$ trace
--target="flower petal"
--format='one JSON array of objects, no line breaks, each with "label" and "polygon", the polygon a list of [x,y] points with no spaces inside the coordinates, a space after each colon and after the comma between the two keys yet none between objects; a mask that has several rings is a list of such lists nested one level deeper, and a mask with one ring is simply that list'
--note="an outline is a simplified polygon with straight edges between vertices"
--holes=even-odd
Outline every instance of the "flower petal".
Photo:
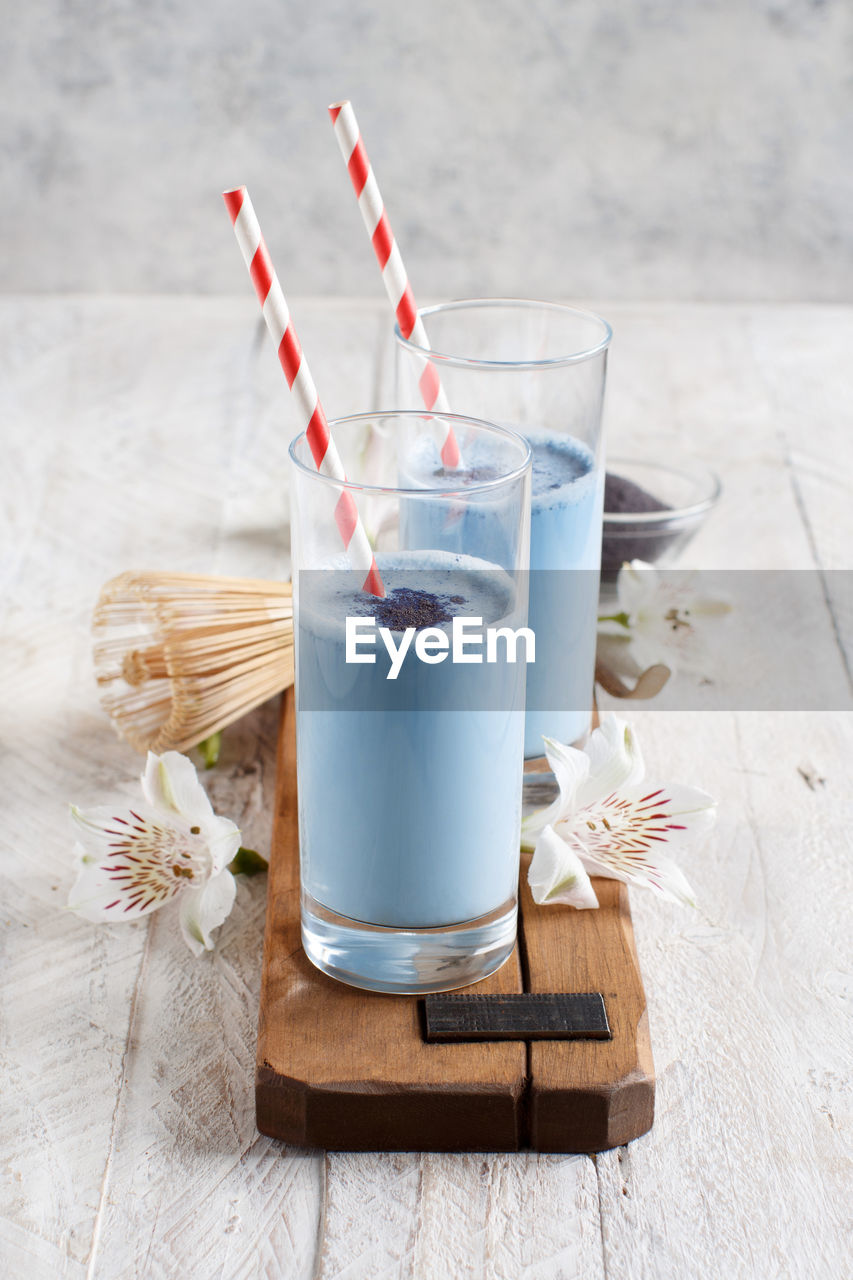
[{"label": "flower petal", "polygon": [[575,797],[589,770],[589,760],[585,752],[543,736],[546,755],[559,787],[559,794],[551,804],[524,817],[522,821],[522,848],[531,848],[533,840],[546,826],[572,814],[576,807]]},{"label": "flower petal", "polygon": [[220,926],[230,913],[234,903],[236,892],[236,881],[229,871],[225,870],[210,878],[200,889],[188,889],[182,895],[180,905],[180,924],[183,938],[195,956],[201,955],[204,950],[213,950],[214,944],[210,934],[212,930]]},{"label": "flower petal", "polygon": [[67,907],[83,918],[95,922],[135,920],[159,908],[180,890],[180,882],[175,878],[141,877],[135,882],[127,877],[128,864],[121,860],[104,864],[78,844],[75,848],[78,858],[78,876],[68,898]]},{"label": "flower petal", "polygon": [[620,610],[627,614],[632,623],[636,615],[650,603],[658,589],[659,583],[658,571],[651,564],[635,558],[629,563],[623,563],[617,578],[616,590]]},{"label": "flower petal", "polygon": [[240,847],[241,831],[232,821],[226,818],[215,815],[214,816],[200,819],[201,833],[206,842],[210,857],[210,874],[216,876],[231,862]]},{"label": "flower petal", "polygon": [[627,884],[651,889],[665,900],[678,904],[696,906],[692,889],[682,871],[673,860],[664,856],[655,855],[654,860],[640,856],[635,857],[629,865],[622,860],[618,865],[605,852],[595,857],[580,854],[581,860],[591,874],[619,880]]},{"label": "flower petal", "polygon": [[582,784],[589,772],[589,760],[586,752],[561,743],[548,737],[543,738],[546,756],[560,788],[562,804],[566,808],[573,808],[578,787]]},{"label": "flower petal", "polygon": [[83,811],[73,804],[70,808],[71,818],[77,830],[78,837],[84,847],[87,858],[99,858],[110,851],[116,840],[127,830],[131,830],[140,822],[144,824],[158,819],[160,815],[148,805],[137,805],[134,810],[124,809],[117,810],[106,806],[94,807]]},{"label": "flower petal", "polygon": [[528,880],[534,901],[539,904],[564,903],[580,909],[596,908],[599,904],[588,875],[576,852],[559,837],[553,827],[548,824],[539,837],[528,871]]},{"label": "flower petal", "polygon": [[190,821],[197,822],[213,814],[211,803],[198,778],[195,767],[187,757],[175,751],[167,751],[161,757],[149,752],[141,782],[145,798],[151,805],[164,810],[178,813]]},{"label": "flower petal", "polygon": [[585,749],[589,762],[588,776],[578,789],[576,797],[576,809],[582,809],[604,798],[614,791],[641,782],[645,772],[645,766],[636,736],[630,724],[610,712],[602,717],[601,726],[592,733]]}]

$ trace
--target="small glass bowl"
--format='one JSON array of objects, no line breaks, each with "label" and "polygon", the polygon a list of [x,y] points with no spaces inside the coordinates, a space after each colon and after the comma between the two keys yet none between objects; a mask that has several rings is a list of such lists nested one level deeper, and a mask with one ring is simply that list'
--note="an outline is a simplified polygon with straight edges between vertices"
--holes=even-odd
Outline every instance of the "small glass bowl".
[{"label": "small glass bowl", "polygon": [[639,559],[652,564],[670,564],[678,557],[701,526],[720,496],[722,486],[718,477],[698,461],[685,460],[673,465],[616,457],[607,462],[608,489],[612,489],[615,476],[639,488],[663,507],[659,510],[631,510],[630,489],[624,510],[607,511],[609,496],[606,491],[603,521],[602,584],[613,584],[624,561]]}]

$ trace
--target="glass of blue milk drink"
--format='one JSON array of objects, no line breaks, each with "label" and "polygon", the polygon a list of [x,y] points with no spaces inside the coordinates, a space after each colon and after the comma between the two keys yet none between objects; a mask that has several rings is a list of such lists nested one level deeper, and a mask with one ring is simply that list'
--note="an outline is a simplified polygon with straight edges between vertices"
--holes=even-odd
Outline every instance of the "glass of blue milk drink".
[{"label": "glass of blue milk drink", "polygon": [[606,321],[593,313],[555,303],[510,299],[456,301],[420,310],[429,343],[428,349],[404,338],[396,327],[396,404],[411,407],[427,403],[507,425],[526,436],[533,453],[529,610],[529,622],[536,636],[536,664],[528,669],[525,757],[528,761],[543,757],[543,735],[568,743],[579,743],[588,732],[591,720],[601,548],[604,471],[601,425],[607,354],[612,332]]},{"label": "glass of blue milk drink", "polygon": [[[364,989],[408,993],[444,990],[478,981],[504,963],[516,938],[526,671],[536,645],[527,625],[531,451],[525,439],[506,428],[468,417],[420,412],[362,414],[329,424],[348,478],[341,482],[317,470],[304,434],[290,448],[296,661],[297,758],[303,949],[314,964],[328,975]],[[372,594],[344,547],[355,510],[371,544],[384,595]],[[441,448],[450,437],[459,451],[458,466],[446,467]]]}]

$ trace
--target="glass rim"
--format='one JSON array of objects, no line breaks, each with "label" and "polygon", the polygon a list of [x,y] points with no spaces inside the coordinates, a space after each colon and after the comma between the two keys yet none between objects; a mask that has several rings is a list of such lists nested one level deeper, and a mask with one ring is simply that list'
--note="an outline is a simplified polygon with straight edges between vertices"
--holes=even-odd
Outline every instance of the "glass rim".
[{"label": "glass rim", "polygon": [[456,310],[505,309],[552,311],[589,320],[602,328],[603,336],[597,344],[565,355],[543,359],[504,361],[462,356],[422,346],[403,336],[398,323],[394,325],[394,335],[400,347],[415,352],[422,358],[456,367],[498,370],[546,369],[585,362],[607,351],[613,336],[612,327],[604,318],[592,311],[566,304],[542,300],[500,297],[490,298],[460,299],[419,308],[417,313],[420,318]]},{"label": "glass rim", "polygon": [[296,455],[297,446],[308,437],[305,429],[290,442],[288,453],[294,466],[310,478],[356,494],[416,497],[427,499],[452,496],[461,497],[495,490],[514,482],[532,471],[532,450],[530,444],[522,434],[500,424],[468,416],[423,410],[381,410],[348,415],[328,420],[330,432],[333,438],[336,428],[358,423],[365,423],[387,418],[449,421],[452,425],[463,424],[504,437],[512,444],[523,450],[523,459],[518,466],[497,477],[472,482],[463,486],[451,484],[433,488],[410,488],[365,484],[347,479],[341,480],[319,471],[313,463],[309,465]]},{"label": "glass rim", "polygon": [[607,458],[607,468],[620,465],[646,467],[684,478],[697,479],[697,473],[707,488],[705,496],[691,503],[678,507],[671,507],[656,511],[632,512],[613,512],[603,511],[603,525],[613,525],[613,533],[621,526],[648,526],[673,524],[693,518],[710,510],[720,498],[722,491],[722,482],[717,473],[703,463],[691,461],[689,469],[676,465],[671,466],[649,462],[642,459],[622,457]]}]

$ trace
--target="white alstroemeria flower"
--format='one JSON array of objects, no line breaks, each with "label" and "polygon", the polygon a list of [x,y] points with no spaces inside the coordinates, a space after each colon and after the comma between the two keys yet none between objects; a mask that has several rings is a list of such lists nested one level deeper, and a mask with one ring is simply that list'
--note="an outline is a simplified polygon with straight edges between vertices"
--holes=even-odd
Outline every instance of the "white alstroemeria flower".
[{"label": "white alstroemeria flower", "polygon": [[190,759],[172,750],[160,756],[149,753],[141,781],[145,802],[121,811],[106,806],[84,811],[72,806],[72,816],[80,834],[78,877],[69,898],[69,908],[92,922],[137,920],[178,896],[180,925],[184,939],[195,955],[214,948],[210,932],[222,924],[233,906],[237,886],[228,866],[240,847],[240,832],[232,821],[215,815]]},{"label": "white alstroemeria flower", "polygon": [[587,874],[618,879],[633,885],[650,887],[667,900],[692,904],[692,891],[682,872],[666,854],[712,828],[716,817],[716,802],[705,792],[679,784],[660,786],[644,781],[645,768],[637,740],[628,724],[609,713],[581,751],[544,738],[547,757],[561,792],[551,806],[528,816],[522,823],[522,848],[535,848],[528,875],[535,902],[569,902],[577,906],[598,905]]},{"label": "white alstroemeria flower", "polygon": [[702,575],[699,571],[673,571],[673,575],[662,577],[654,567],[640,560],[634,560],[621,566],[616,586],[619,611],[599,619],[599,635],[612,641],[605,649],[608,662],[621,674],[636,674],[656,664],[665,664],[671,670],[703,675],[711,668],[707,621],[731,612],[731,602],[722,597],[701,593]]}]

